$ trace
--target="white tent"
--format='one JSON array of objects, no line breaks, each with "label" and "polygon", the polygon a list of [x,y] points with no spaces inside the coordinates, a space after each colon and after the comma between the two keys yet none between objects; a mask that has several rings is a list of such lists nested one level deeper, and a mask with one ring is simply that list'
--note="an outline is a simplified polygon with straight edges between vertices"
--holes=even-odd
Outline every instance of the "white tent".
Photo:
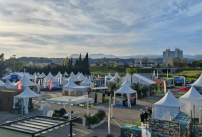
[{"label": "white tent", "polygon": [[8,79],[7,79],[5,84],[0,86],[1,87],[9,88],[13,89],[17,89],[17,85],[12,84]]},{"label": "white tent", "polygon": [[109,72],[106,78],[109,80],[113,78]]},{"label": "white tent", "polygon": [[134,104],[138,104],[137,101],[137,92],[129,87],[126,83],[120,88],[120,89],[114,92],[114,100],[113,105],[115,105],[115,102],[116,94],[119,93],[122,95],[122,103],[123,101],[123,94],[126,94],[127,96],[128,103],[128,107],[131,107],[131,101],[130,103],[131,99],[131,94],[136,93],[136,103]]},{"label": "white tent", "polygon": [[28,79],[26,75],[25,75],[20,79],[21,83],[21,86],[25,87],[30,86],[40,86],[38,84],[34,83]]},{"label": "white tent", "polygon": [[16,72],[14,73],[9,74],[11,75],[7,75],[7,76],[2,78],[3,80],[12,79],[21,79],[25,74],[29,80],[30,79],[34,80],[34,76],[33,76],[28,73]]},{"label": "white tent", "polygon": [[24,110],[25,114],[28,114],[28,108],[29,98],[34,98],[39,97],[40,99],[40,105],[41,103],[41,94],[37,94],[32,91],[29,87],[26,87],[26,88],[22,93],[18,95],[13,97],[14,100],[13,103],[14,101],[13,108],[15,108],[15,100],[16,98],[21,99],[23,99],[23,103],[25,104],[23,104],[25,109]]},{"label": "white tent", "polygon": [[201,108],[202,106],[202,96],[194,87],[193,85],[188,92],[181,97],[180,96],[179,101],[185,104],[185,105],[181,107],[181,111],[182,111],[189,115],[190,117],[191,115],[191,109],[192,111],[192,117],[193,115],[193,111],[194,113],[193,106],[194,104],[195,106],[195,118],[199,118],[199,108]]},{"label": "white tent", "polygon": [[121,83],[124,83],[128,78],[128,81],[131,81],[131,76],[128,72],[124,77],[121,78]]},{"label": "white tent", "polygon": [[120,78],[119,74],[117,73],[119,72],[116,72],[114,77],[110,80],[108,81],[111,82],[118,83],[116,82],[117,78]]},{"label": "white tent", "polygon": [[70,81],[67,85],[63,86],[63,94],[65,90],[66,91],[82,91],[80,92],[88,91],[89,87],[87,86],[80,86],[76,85],[73,81]]},{"label": "white tent", "polygon": [[74,76],[78,77],[81,73],[79,72]]},{"label": "white tent", "polygon": [[0,80],[0,86],[3,86],[5,83]]},{"label": "white tent", "polygon": [[39,72],[35,75],[37,75],[38,78],[41,74]]},{"label": "white tent", "polygon": [[69,83],[67,78],[63,77],[62,80],[62,85],[67,85]]},{"label": "white tent", "polygon": [[52,77],[52,79],[55,78],[51,73],[50,71],[49,73],[44,79],[47,81],[51,79]]},{"label": "white tent", "polygon": [[65,71],[64,76],[68,76],[67,71],[66,73]]},{"label": "white tent", "polygon": [[92,82],[87,78],[81,83],[80,82],[80,86],[90,86],[91,88],[94,87],[94,83]]},{"label": "white tent", "polygon": [[133,74],[132,81],[134,83],[138,83],[138,82],[143,85],[150,85],[155,84],[157,83],[139,74]]},{"label": "white tent", "polygon": [[77,77],[79,81],[84,81],[86,78],[81,72],[78,77]]},{"label": "white tent", "polygon": [[70,76],[72,75],[77,76],[72,72],[71,71]]},{"label": "white tent", "polygon": [[59,82],[60,85],[62,82],[62,75],[59,71],[58,73],[55,77]]},{"label": "white tent", "polygon": [[183,106],[183,102],[182,104],[178,99],[177,100],[171,92],[170,89],[163,98],[159,101],[154,104],[153,105],[153,112],[154,110],[153,114],[155,119],[168,120],[170,120],[170,117],[175,118],[178,114],[180,111],[180,107]]},{"label": "white tent", "polygon": [[202,73],[201,76],[191,85],[198,87],[202,87]]},{"label": "white tent", "polygon": [[120,85],[122,86],[126,84],[130,87],[131,87],[131,83],[127,78],[124,83]]},{"label": "white tent", "polygon": [[69,83],[71,81],[76,82],[74,81],[79,81],[79,80],[75,75],[71,75],[68,79]]},{"label": "white tent", "polygon": [[41,78],[45,78],[46,76],[44,73],[44,72],[38,77]]}]

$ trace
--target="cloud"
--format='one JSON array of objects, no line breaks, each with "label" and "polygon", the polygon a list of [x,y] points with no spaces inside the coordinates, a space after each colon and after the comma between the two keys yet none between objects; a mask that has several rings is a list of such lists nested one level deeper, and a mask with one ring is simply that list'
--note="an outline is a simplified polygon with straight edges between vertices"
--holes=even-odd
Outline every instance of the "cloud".
[{"label": "cloud", "polygon": [[[30,1],[14,0],[10,1],[6,0],[0,0],[0,50],[5,53],[6,57],[16,54],[18,56],[32,56],[63,57],[80,53],[84,54],[87,52],[91,54],[103,52],[104,53],[118,55],[155,54],[162,54],[162,51],[169,47],[173,48],[177,47],[183,49],[185,54],[200,54],[201,46],[202,42],[201,37],[202,9],[201,11],[202,2],[199,0],[192,1],[188,0],[154,0],[150,1],[146,0],[124,1],[120,0],[114,1],[102,0],[98,1],[80,0],[58,0],[28,0]],[[191,46],[193,50],[189,50]]]}]

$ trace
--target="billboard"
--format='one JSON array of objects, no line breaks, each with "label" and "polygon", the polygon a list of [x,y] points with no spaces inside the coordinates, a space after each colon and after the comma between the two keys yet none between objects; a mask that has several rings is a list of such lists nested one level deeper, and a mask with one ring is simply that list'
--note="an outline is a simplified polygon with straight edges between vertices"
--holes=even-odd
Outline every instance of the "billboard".
[{"label": "billboard", "polygon": [[11,75],[11,79],[14,80],[18,80],[18,75]]}]

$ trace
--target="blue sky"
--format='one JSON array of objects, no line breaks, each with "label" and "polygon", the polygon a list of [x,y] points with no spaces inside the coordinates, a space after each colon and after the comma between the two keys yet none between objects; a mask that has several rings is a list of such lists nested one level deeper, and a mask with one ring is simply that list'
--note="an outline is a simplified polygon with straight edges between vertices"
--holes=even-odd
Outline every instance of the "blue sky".
[{"label": "blue sky", "polygon": [[196,54],[202,54],[202,0],[27,0],[0,0],[0,52],[5,53],[6,57],[16,54],[18,57],[23,56],[64,57],[80,53],[84,54],[87,52],[90,54],[102,53],[107,54],[113,54],[118,56],[122,56],[146,54],[162,54],[165,49],[169,47],[172,51],[175,48],[179,48],[183,50],[185,54],[195,55]]}]

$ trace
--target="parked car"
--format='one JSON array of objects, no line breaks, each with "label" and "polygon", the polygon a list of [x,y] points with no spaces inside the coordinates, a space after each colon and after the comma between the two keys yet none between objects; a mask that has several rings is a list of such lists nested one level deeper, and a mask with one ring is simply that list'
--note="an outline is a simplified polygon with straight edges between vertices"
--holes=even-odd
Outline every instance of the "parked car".
[{"label": "parked car", "polygon": [[168,88],[175,88],[175,85],[173,84],[169,84],[165,86]]}]

